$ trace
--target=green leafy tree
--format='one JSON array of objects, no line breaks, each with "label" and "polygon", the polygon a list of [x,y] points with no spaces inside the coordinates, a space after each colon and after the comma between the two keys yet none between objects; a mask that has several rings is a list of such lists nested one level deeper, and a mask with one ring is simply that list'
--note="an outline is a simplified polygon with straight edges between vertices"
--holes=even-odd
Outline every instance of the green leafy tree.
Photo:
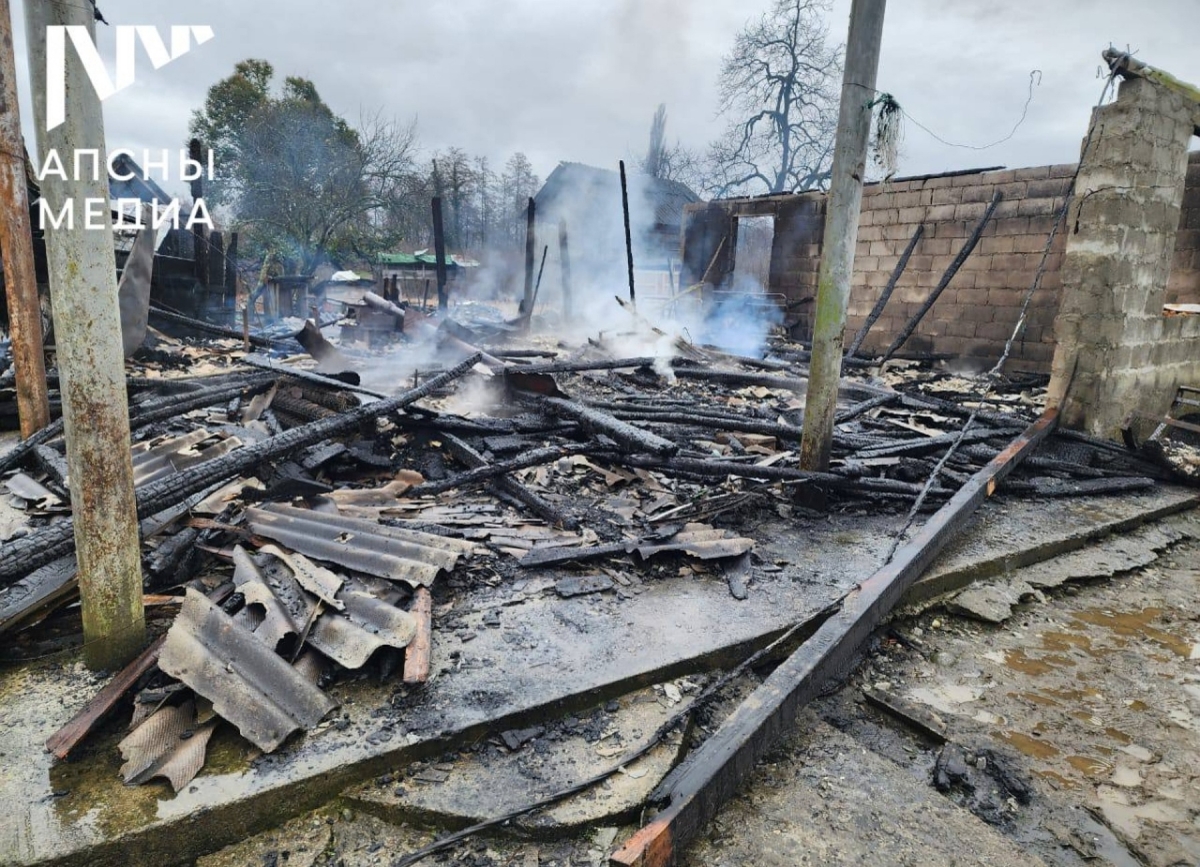
[{"label": "green leafy tree", "polygon": [[273,89],[274,69],[267,61],[250,59],[237,64],[233,75],[211,86],[203,109],[194,114],[190,132],[213,150],[219,176],[211,191],[214,203],[227,207],[234,223],[259,248],[283,253],[300,271],[310,271],[323,257],[366,260],[395,243],[397,220],[388,218],[391,212],[413,207],[413,199],[421,186],[413,160],[416,144],[415,123],[399,124],[376,115],[363,118],[356,129],[326,106],[312,80],[288,76],[276,93]]}]

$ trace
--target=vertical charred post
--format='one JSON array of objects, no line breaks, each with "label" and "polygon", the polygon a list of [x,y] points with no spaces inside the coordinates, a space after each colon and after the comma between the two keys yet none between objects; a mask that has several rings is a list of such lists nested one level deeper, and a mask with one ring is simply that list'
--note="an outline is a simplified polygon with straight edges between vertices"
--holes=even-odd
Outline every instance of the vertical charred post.
[{"label": "vertical charred post", "polygon": [[446,308],[448,301],[446,289],[447,279],[446,256],[442,200],[439,196],[432,199],[432,213],[435,251],[438,306],[441,310]]},{"label": "vertical charred post", "polygon": [[636,304],[633,247],[626,170],[623,159],[619,164],[623,211],[628,275],[629,297],[631,304]]}]

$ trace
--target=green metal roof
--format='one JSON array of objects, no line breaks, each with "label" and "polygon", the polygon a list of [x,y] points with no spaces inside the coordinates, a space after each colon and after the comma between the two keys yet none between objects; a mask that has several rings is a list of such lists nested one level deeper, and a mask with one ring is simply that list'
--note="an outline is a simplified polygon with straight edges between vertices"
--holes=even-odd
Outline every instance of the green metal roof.
[{"label": "green metal roof", "polygon": [[[385,266],[436,266],[436,256],[432,253],[411,254],[407,253],[383,253],[378,256],[378,264]],[[448,255],[446,261],[448,267],[474,267],[480,263],[453,255]]]}]

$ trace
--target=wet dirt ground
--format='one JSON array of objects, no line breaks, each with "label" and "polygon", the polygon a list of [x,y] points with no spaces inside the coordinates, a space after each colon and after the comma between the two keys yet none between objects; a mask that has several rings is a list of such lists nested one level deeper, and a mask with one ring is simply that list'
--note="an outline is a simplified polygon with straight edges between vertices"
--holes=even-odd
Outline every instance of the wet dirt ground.
[{"label": "wet dirt ground", "polygon": [[[1200,541],[1200,512],[1173,518],[1182,539],[1143,565],[1105,579],[1073,581],[1017,606],[1009,621],[993,626],[935,609],[887,626],[851,681],[806,709],[790,738],[758,766],[750,782],[679,860],[684,865],[904,864],[911,865],[1200,865]],[[437,830],[381,821],[344,799],[198,862],[201,867],[304,865],[386,865],[436,837]],[[482,836],[422,863],[481,865],[599,865],[636,827],[605,823],[584,832]],[[884,710],[867,695],[887,697],[900,713]],[[753,688],[750,676],[729,704]]]}]

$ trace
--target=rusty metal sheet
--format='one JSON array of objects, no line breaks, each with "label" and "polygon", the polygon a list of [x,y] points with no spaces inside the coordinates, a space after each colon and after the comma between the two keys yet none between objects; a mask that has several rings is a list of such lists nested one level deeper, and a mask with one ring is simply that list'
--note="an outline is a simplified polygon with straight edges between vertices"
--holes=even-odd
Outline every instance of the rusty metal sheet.
[{"label": "rusty metal sheet", "polygon": [[452,570],[461,555],[474,551],[473,543],[416,531],[386,526],[378,523],[281,505],[271,505],[263,509],[247,509],[247,521],[255,533],[278,542],[293,550],[316,559],[334,563],[373,576],[404,582],[412,586],[429,586],[440,572]]},{"label": "rusty metal sheet", "polygon": [[[306,643],[343,667],[350,669],[360,669],[381,646],[404,648],[411,642],[417,631],[417,623],[412,615],[392,604],[391,585],[383,581],[380,588],[354,579],[346,579],[336,598],[344,610],[340,613],[332,611],[319,614],[306,637]],[[306,594],[285,561],[267,555],[251,556],[239,547],[234,552],[235,571],[234,580],[245,597],[247,605],[261,605],[266,614],[255,630],[256,635],[274,646],[288,634],[301,635],[314,614],[315,600]]]},{"label": "rusty metal sheet", "polygon": [[124,761],[120,773],[128,785],[141,785],[156,777],[165,777],[177,793],[194,778],[205,762],[208,742],[216,726],[216,721],[203,724],[197,722],[194,702],[190,700],[178,706],[165,706],[158,709],[117,745]]},{"label": "rusty metal sheet", "polygon": [[266,752],[274,751],[294,731],[313,728],[337,704],[264,643],[238,624],[196,590],[189,589],[181,611],[171,628],[159,659],[159,668],[211,701],[217,714],[235,725],[244,737]]}]

